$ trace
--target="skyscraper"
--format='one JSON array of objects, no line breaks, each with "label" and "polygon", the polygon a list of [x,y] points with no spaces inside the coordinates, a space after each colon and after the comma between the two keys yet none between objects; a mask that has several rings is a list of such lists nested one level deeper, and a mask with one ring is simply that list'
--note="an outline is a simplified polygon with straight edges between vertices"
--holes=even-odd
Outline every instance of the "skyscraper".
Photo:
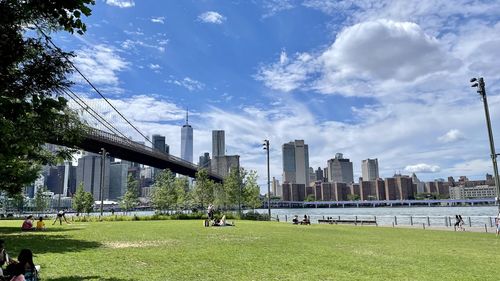
[{"label": "skyscraper", "polygon": [[[95,200],[99,200],[100,198],[101,173],[102,157],[99,155],[94,154],[90,154],[82,157],[78,160],[76,179],[77,186],[81,183],[83,183],[84,189],[87,192],[91,192]],[[109,199],[110,168],[110,162],[108,157],[104,164],[105,172],[103,194],[103,199]]]},{"label": "skyscraper", "polygon": [[129,162],[123,161],[121,162],[115,162],[110,164],[110,172],[109,195],[109,199],[116,200],[123,196],[127,190],[127,179],[129,166]]},{"label": "skyscraper", "polygon": [[363,181],[371,181],[375,180],[379,178],[378,159],[376,158],[374,159],[368,159],[362,160],[362,175]]},{"label": "skyscraper", "polygon": [[[153,148],[159,150],[159,151],[168,153],[167,150],[167,148],[165,136],[160,135],[158,134],[154,134],[152,137]],[[159,173],[160,173],[161,169],[155,168],[154,167],[152,176],[154,180]]]},{"label": "skyscraper", "polygon": [[165,136],[160,135],[158,134],[154,134],[152,137],[153,148],[160,150],[162,152],[166,152],[166,149]]},{"label": "skyscraper", "polygon": [[211,161],[210,156],[208,152],[205,152],[204,155],[201,156],[200,155],[198,164],[199,168],[204,168],[208,170],[210,170]]},{"label": "skyscraper", "polygon": [[212,133],[212,157],[214,158],[218,156],[224,156],[225,154],[225,134],[224,130],[213,130]]},{"label": "skyscraper", "polygon": [[315,171],[316,175],[316,180],[319,181],[323,181],[324,177],[323,173],[323,169],[321,167],[317,167],[319,168]]},{"label": "skyscraper", "polygon": [[186,124],[183,125],[181,129],[181,158],[192,163],[193,161],[193,129],[190,124],[189,126],[188,119],[188,113],[186,110]]},{"label": "skyscraper", "polygon": [[304,143],[304,140],[296,140],[293,142],[286,143],[282,145],[283,157],[283,182],[294,183],[308,185],[309,177],[309,164],[308,145]]},{"label": "skyscraper", "polygon": [[352,162],[348,159],[343,158],[343,153],[336,153],[335,158],[328,160],[328,182],[334,182],[353,183],[353,167]]}]

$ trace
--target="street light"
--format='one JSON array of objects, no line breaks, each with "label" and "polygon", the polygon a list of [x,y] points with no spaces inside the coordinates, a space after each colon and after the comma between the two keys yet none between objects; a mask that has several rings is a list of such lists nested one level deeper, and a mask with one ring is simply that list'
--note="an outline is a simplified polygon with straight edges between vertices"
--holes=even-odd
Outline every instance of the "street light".
[{"label": "street light", "polygon": [[268,195],[268,210],[269,220],[271,219],[271,215],[270,198],[270,175],[269,156],[269,140],[265,139],[263,145],[263,149],[266,150],[267,154],[267,177]]},{"label": "street light", "polygon": [[110,153],[107,153],[105,148],[101,148],[101,152],[98,154],[101,154],[101,175],[100,188],[99,197],[101,202],[100,207],[100,215],[102,218],[103,214],[103,208],[104,186],[105,174],[105,170],[106,156]]},{"label": "street light", "polygon": [[[497,155],[495,151],[494,141],[493,136],[491,125],[489,110],[487,100],[484,81],[482,77],[477,78],[473,78],[469,81],[472,83],[471,87],[477,88],[477,92],[481,97],[483,101],[486,120],[487,127],[488,131],[490,148],[492,161],[493,165],[495,184],[497,193],[496,203],[498,203],[500,195],[500,188],[498,172],[497,159]],[[498,204],[499,210],[500,212],[500,204]]]}]

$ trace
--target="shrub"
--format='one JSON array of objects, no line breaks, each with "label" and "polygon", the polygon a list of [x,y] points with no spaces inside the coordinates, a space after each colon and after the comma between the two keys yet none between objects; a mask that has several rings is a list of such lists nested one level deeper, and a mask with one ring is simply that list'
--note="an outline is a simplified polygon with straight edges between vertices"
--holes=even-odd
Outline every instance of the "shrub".
[{"label": "shrub", "polygon": [[255,212],[248,212],[241,215],[241,217],[242,220],[247,220],[264,221],[269,221],[269,215],[267,214],[262,214]]}]

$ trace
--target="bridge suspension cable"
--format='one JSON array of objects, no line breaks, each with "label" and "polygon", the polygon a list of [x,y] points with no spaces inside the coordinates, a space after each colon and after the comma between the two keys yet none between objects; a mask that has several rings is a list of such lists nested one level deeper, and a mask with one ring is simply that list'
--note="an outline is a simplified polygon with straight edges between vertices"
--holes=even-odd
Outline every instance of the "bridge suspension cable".
[{"label": "bridge suspension cable", "polygon": [[[138,133],[148,142],[153,145],[152,141],[146,136],[136,127],[119,111],[114,107],[111,103],[97,88],[73,63],[66,55],[52,40],[50,36],[48,36],[35,22],[35,25],[37,29],[52,46],[62,55],[65,59],[78,73],[91,87],[96,92],[105,100],[107,104],[109,104],[114,111],[118,113],[118,115],[122,118]],[[107,126],[103,124],[106,128]],[[123,135],[122,133],[119,134]]]},{"label": "bridge suspension cable", "polygon": [[68,88],[62,88],[64,89],[60,89],[56,90],[59,94],[66,95],[70,98],[78,105],[84,110],[88,112],[94,119],[105,127],[112,132],[125,138],[128,138],[124,134],[110,123],[101,115],[91,107],[82,99],[70,89]]}]

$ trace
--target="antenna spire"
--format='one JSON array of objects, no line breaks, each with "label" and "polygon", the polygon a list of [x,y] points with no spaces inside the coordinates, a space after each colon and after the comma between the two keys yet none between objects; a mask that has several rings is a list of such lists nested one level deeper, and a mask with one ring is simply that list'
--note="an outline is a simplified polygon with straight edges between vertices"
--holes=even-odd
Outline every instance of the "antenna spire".
[{"label": "antenna spire", "polygon": [[186,125],[188,125],[188,106],[186,109]]}]

